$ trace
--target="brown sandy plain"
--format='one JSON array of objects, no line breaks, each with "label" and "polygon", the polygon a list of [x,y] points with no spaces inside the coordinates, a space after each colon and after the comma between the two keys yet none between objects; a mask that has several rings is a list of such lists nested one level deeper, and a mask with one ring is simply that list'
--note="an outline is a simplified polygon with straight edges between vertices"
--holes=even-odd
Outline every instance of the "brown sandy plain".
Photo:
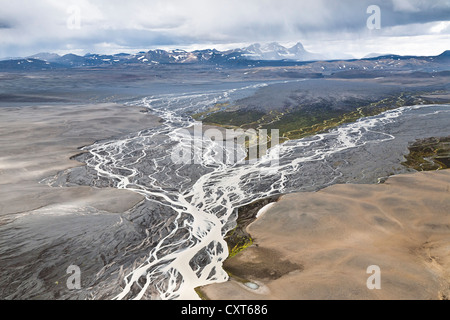
[{"label": "brown sandy plain", "polygon": [[[297,193],[284,196],[246,228],[254,240],[253,245],[225,261],[224,268],[230,273],[230,280],[224,283],[210,285],[198,289],[208,299],[264,300],[369,299],[448,299],[450,295],[450,170],[399,175],[391,177],[383,184],[372,185],[348,184],[331,186],[314,193]],[[367,282],[373,273],[366,269],[373,265],[380,266],[380,289],[368,289]]]}]

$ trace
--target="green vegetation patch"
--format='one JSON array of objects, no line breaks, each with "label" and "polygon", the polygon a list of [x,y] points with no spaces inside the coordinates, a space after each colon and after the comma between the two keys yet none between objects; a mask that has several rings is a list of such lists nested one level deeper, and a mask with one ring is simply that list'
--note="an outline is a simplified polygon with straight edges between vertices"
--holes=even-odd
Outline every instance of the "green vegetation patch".
[{"label": "green vegetation patch", "polygon": [[201,288],[202,287],[198,287],[193,289],[195,290],[195,291],[201,300],[210,300],[208,296],[205,294]]},{"label": "green vegetation patch", "polygon": [[229,257],[233,257],[234,256],[245,249],[253,244],[253,239],[248,235],[249,236],[238,237],[236,238],[238,241],[234,247],[232,248],[231,249],[229,253]]},{"label": "green vegetation patch", "polygon": [[450,168],[450,136],[447,137],[442,137],[438,138],[434,137],[418,140],[411,144],[408,148],[410,152],[406,157],[406,161],[402,163],[403,165],[418,171],[430,171]]},{"label": "green vegetation patch", "polygon": [[[356,110],[351,112],[325,111],[313,117],[301,117],[299,121],[293,123],[298,125],[297,129],[291,129],[293,124],[291,123],[287,126],[280,125],[280,128],[283,128],[281,135],[288,139],[297,139],[328,131],[341,125],[347,123],[352,123],[363,117],[374,116],[392,108],[390,107],[376,104],[358,108]],[[295,120],[296,116],[291,118]]]},{"label": "green vegetation patch", "polygon": [[[356,99],[350,99],[346,101],[347,107],[343,108],[339,108],[333,107],[332,102],[324,100],[310,105],[300,105],[294,108],[284,110],[272,111],[268,113],[256,110],[240,109],[237,105],[227,111],[223,109],[230,107],[226,104],[217,105],[209,111],[199,114],[194,115],[194,118],[201,120],[207,124],[215,125],[234,128],[251,129],[279,129],[280,137],[280,141],[298,139],[319,133],[328,131],[343,124],[354,122],[363,117],[374,116],[388,110],[408,105],[433,103],[418,95],[422,93],[401,93],[401,94],[390,96],[375,102],[366,100]],[[350,105],[353,110],[349,110]]]},{"label": "green vegetation patch", "polygon": [[256,201],[247,205],[238,208],[238,216],[236,222],[236,226],[233,230],[229,231],[225,237],[225,239],[228,245],[229,253],[229,257],[232,257],[253,244],[253,240],[246,230],[247,226],[254,221],[259,210],[269,203],[274,202],[278,200],[279,196],[273,196],[271,197]]},{"label": "green vegetation patch", "polygon": [[244,125],[249,124],[256,122],[260,119],[265,116],[265,113],[258,111],[239,110],[235,111],[222,111],[213,113],[206,116],[202,119],[204,123],[211,124],[226,126],[240,127]]},{"label": "green vegetation patch", "polygon": [[217,112],[220,112],[225,109],[229,106],[229,103],[218,103],[214,105],[214,106],[203,112],[197,113],[192,115],[192,118],[196,120],[202,120],[206,117]]}]

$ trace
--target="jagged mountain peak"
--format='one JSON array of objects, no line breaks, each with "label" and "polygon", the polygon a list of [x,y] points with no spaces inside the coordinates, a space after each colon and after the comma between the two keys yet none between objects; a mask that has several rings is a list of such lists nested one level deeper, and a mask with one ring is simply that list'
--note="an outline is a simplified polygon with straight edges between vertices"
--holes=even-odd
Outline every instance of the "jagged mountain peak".
[{"label": "jagged mountain peak", "polygon": [[247,47],[243,48],[243,50],[247,51],[260,52],[261,50],[261,44],[259,43],[254,43],[252,44]]},{"label": "jagged mountain peak", "polygon": [[277,42],[271,42],[263,44],[255,43],[247,47],[242,49],[243,53],[248,59],[257,60],[291,60],[300,61],[321,60],[325,58],[321,55],[315,54],[307,51],[301,42],[297,42],[293,47],[287,48]]},{"label": "jagged mountain peak", "polygon": [[301,42],[297,42],[295,45],[290,48],[290,50],[303,51],[305,51],[303,44]]},{"label": "jagged mountain peak", "polygon": [[286,49],[286,48],[277,42],[271,42],[269,43],[264,45],[264,49],[265,48],[273,50],[282,50]]}]

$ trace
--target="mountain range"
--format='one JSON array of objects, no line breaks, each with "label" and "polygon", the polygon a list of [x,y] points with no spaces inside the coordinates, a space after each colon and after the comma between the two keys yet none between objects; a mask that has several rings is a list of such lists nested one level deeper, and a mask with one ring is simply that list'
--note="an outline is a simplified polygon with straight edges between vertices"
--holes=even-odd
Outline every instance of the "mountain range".
[{"label": "mountain range", "polygon": [[[268,66],[285,66],[317,62],[324,64],[328,61],[325,56],[307,51],[300,42],[288,49],[276,42],[266,44],[255,43],[247,47],[223,51],[213,49],[197,50],[189,52],[181,49],[169,50],[156,49],[145,52],[140,52],[136,54],[122,53],[110,55],[98,54],[87,54],[83,56],[72,54],[60,55],[53,53],[39,53],[23,58],[16,58],[0,61],[0,69],[7,70],[36,70],[66,68],[91,67],[125,66],[151,66],[161,64],[208,64],[229,67]],[[386,67],[392,66],[396,61],[415,60],[410,63],[421,65],[423,61],[433,64],[429,69],[433,69],[435,64],[450,63],[450,50],[436,57],[423,57],[388,55],[371,55],[360,60],[356,59],[340,60],[341,61],[362,61],[371,62],[375,60],[386,61]],[[361,66],[365,71],[366,66]],[[343,68],[347,68],[344,63]]]},{"label": "mountain range", "polygon": [[87,54],[83,56],[72,54],[68,54],[61,56],[54,53],[40,53],[29,56],[25,58],[14,58],[3,61],[13,61],[17,64],[16,68],[21,69],[29,67],[42,68],[73,67],[124,64],[144,64],[148,65],[164,63],[206,63],[204,62],[218,63],[242,61],[266,60],[271,61],[277,60],[292,61],[309,61],[325,59],[322,55],[312,53],[307,51],[300,42],[289,49],[275,42],[263,45],[256,43],[247,47],[223,51],[219,51],[214,49],[198,50],[190,52],[181,49],[171,50],[163,50],[159,49],[133,54],[122,53],[113,55],[91,54]]}]

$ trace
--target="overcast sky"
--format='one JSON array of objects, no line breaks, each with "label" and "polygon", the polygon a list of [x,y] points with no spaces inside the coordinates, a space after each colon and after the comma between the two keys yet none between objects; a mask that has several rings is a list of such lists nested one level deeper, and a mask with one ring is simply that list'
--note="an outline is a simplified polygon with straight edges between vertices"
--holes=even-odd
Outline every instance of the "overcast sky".
[{"label": "overcast sky", "polygon": [[[25,56],[40,52],[73,53],[84,54],[90,52],[102,53],[133,52],[158,48],[174,48],[194,49],[207,47],[221,49],[239,47],[252,43],[277,41],[287,46],[301,41],[309,51],[330,55],[344,53],[360,57],[372,52],[381,53],[436,55],[450,48],[450,0],[316,0],[312,1],[294,0],[0,0],[0,57]],[[369,5],[376,5],[380,7],[381,29],[368,29],[367,22],[372,14],[366,12]]]}]

